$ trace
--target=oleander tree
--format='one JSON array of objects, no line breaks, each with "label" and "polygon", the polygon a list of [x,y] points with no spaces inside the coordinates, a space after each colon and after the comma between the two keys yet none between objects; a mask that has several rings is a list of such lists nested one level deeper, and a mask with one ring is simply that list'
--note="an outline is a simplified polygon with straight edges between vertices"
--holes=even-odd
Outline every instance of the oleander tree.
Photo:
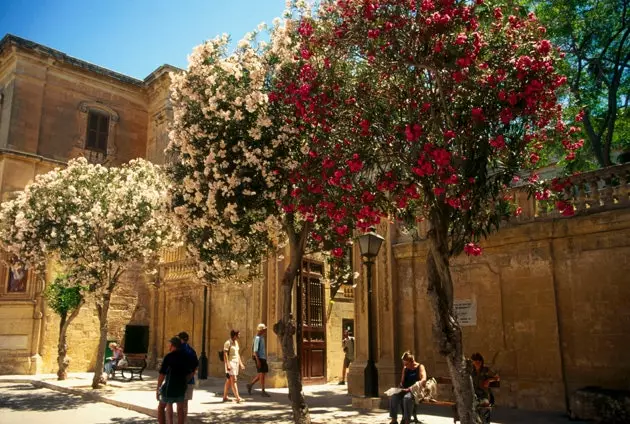
[{"label": "oleander tree", "polygon": [[310,417],[303,393],[298,358],[294,349],[295,322],[291,319],[292,295],[294,281],[306,251],[329,251],[335,265],[342,264],[355,226],[367,227],[379,222],[381,216],[372,205],[375,201],[359,182],[363,180],[369,183],[368,172],[354,147],[330,131],[339,121],[353,118],[335,111],[343,92],[342,84],[355,78],[343,61],[331,61],[324,56],[326,49],[300,51],[300,38],[314,32],[315,22],[305,4],[293,4],[283,20],[277,20],[271,29],[269,45],[257,41],[254,32],[238,43],[234,53],[228,54],[228,36],[219,37],[194,48],[187,71],[172,76],[174,120],[168,151],[173,160],[167,169],[172,181],[171,202],[189,252],[198,260],[200,277],[211,283],[242,278],[244,269],[254,270],[267,255],[288,247],[287,267],[282,277],[281,316],[273,328],[281,341],[284,368],[286,372],[295,422],[310,423]]},{"label": "oleander tree", "polygon": [[[342,93],[330,112],[354,119],[334,121],[330,132],[353,148],[363,145],[370,147],[357,152],[376,189],[369,197],[378,200],[377,211],[413,226],[420,220],[428,221],[427,293],[432,309],[436,339],[448,365],[462,423],[478,422],[472,381],[462,342],[462,332],[453,310],[453,284],[449,266],[451,258],[461,253],[475,256],[481,254],[480,240],[499,228],[502,219],[521,212],[511,201],[510,188],[526,170],[536,168],[542,149],[550,143],[561,143],[570,161],[584,142],[576,139],[579,131],[562,121],[562,106],[557,99],[567,79],[558,73],[559,51],[546,39],[545,30],[535,16],[510,7],[506,1],[410,0],[322,0],[317,15],[317,33],[301,36],[299,42],[303,57],[325,45],[329,61],[342,61],[354,78],[339,84]],[[571,215],[574,207],[558,198],[558,207],[564,215]],[[526,173],[524,184],[538,188],[536,173]],[[535,195],[541,199],[548,199],[553,192],[544,189]],[[317,62],[320,58],[313,54],[309,63]]]},{"label": "oleander tree", "polygon": [[67,273],[64,284],[68,287],[85,287],[84,293],[94,298],[99,320],[99,342],[95,353],[96,365],[92,388],[98,388],[101,383],[102,368],[108,331],[108,315],[112,293],[127,270],[139,262],[145,262],[150,268],[157,263],[159,249],[171,246],[176,237],[166,207],[167,183],[160,168],[140,158],[119,167],[107,167],[91,164],[84,158],[70,160],[67,167],[40,175],[12,200],[3,203],[0,209],[0,246],[8,252],[14,267],[28,267],[44,279],[47,263],[55,260]]},{"label": "oleander tree", "polygon": [[48,307],[60,317],[59,328],[57,364],[58,368],[57,375],[59,380],[65,380],[67,377],[67,371],[70,361],[67,355],[67,330],[72,322],[78,315],[85,301],[82,291],[84,289],[79,285],[68,285],[66,275],[59,275],[45,288],[44,295]]}]

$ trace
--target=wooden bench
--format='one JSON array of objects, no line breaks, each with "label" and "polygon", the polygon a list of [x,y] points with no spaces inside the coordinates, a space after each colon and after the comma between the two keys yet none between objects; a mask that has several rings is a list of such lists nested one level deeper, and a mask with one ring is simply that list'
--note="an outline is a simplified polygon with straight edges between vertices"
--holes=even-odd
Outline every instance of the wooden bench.
[{"label": "wooden bench", "polygon": [[124,354],[127,360],[127,364],[122,366],[116,365],[114,367],[110,378],[113,379],[116,377],[116,372],[120,373],[121,378],[125,380],[130,381],[135,377],[139,379],[139,380],[143,380],[142,375],[147,366],[147,354]]},{"label": "wooden bench", "polygon": [[[427,401],[422,400],[421,404],[427,404],[443,406],[450,406],[453,411],[453,416],[454,422],[460,421],[459,420],[456,403],[451,401],[429,400]],[[490,406],[478,406],[478,412],[483,417],[487,417],[486,423],[490,423],[489,419],[494,406],[494,398],[492,395]],[[434,377],[438,386],[441,385],[452,385],[452,381],[450,377]],[[412,422],[422,422],[417,417],[416,404],[414,400],[414,407],[412,413]],[[494,388],[500,387],[500,382],[491,382],[489,387]]]},{"label": "wooden bench", "polygon": [[[428,404],[442,406],[448,406],[455,407],[455,403],[450,401],[442,401],[433,399],[431,400],[424,400],[419,403],[424,404]],[[434,377],[438,386],[443,385],[451,385],[451,377]],[[414,399],[414,405],[412,413],[412,422],[420,423],[421,422],[417,417],[417,404]]]}]

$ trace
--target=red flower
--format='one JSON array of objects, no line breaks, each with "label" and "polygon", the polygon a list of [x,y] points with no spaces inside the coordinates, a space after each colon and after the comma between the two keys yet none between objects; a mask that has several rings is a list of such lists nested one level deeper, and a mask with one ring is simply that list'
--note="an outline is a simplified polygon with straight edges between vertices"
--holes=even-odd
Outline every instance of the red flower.
[{"label": "red flower", "polygon": [[349,168],[350,172],[354,173],[360,171],[363,167],[363,163],[359,157],[358,153],[354,153],[352,159],[346,162]]},{"label": "red flower", "polygon": [[538,43],[537,50],[541,55],[546,55],[550,52],[551,48],[551,44],[549,40],[543,40]]},{"label": "red flower", "polygon": [[338,235],[343,236],[347,235],[349,231],[347,224],[342,226],[336,227],[335,230],[336,231]]},{"label": "red flower", "polygon": [[563,200],[556,202],[556,207],[560,212],[563,216],[572,216],[576,213],[575,212],[573,205],[566,201]]},{"label": "red flower", "polygon": [[446,139],[450,139],[455,138],[456,135],[454,131],[450,130],[446,130],[445,132],[444,130],[444,136]]},{"label": "red flower", "polygon": [[518,217],[519,216],[522,214],[522,208],[519,206],[515,209],[514,214],[514,215]]},{"label": "red flower", "polygon": [[473,108],[471,112],[472,117],[474,120],[482,122],[485,121],[485,117],[482,108],[476,107],[478,108]]},{"label": "red flower", "polygon": [[445,189],[441,187],[435,187],[433,190],[434,194],[438,197],[442,196],[445,192]]},{"label": "red flower", "polygon": [[339,248],[334,248],[331,253],[332,253],[333,256],[339,258],[343,257],[344,253],[343,249],[338,247]]},{"label": "red flower", "polygon": [[360,123],[361,131],[361,135],[364,136],[368,136],[370,133],[370,121],[366,120],[368,119],[363,119]]},{"label": "red flower", "polygon": [[320,235],[312,231],[311,236],[315,241],[320,242],[323,240],[323,237]]},{"label": "red flower", "polygon": [[490,140],[490,145],[495,148],[498,149],[502,149],[506,147],[506,145],[505,140],[503,135],[499,135],[495,138]]},{"label": "red flower", "polygon": [[466,244],[464,247],[464,251],[467,255],[472,256],[480,256],[482,253],[482,249],[476,244],[471,242],[471,243]]},{"label": "red flower", "polygon": [[422,134],[423,130],[421,126],[417,123],[412,126],[408,124],[406,125],[405,129],[405,133],[407,141],[412,142],[413,142],[417,141]]},{"label": "red flower", "polygon": [[304,48],[305,49],[302,49],[300,53],[302,58],[305,60],[309,60],[312,55],[312,54],[308,49]]}]

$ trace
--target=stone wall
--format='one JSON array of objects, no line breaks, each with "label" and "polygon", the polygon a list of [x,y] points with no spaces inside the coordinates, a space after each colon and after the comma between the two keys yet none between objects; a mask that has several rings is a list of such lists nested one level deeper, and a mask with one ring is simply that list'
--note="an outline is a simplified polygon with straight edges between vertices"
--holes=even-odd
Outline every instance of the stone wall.
[{"label": "stone wall", "polygon": [[[150,325],[150,316],[148,308],[150,304],[149,287],[146,276],[140,269],[132,269],[123,275],[123,279],[115,289],[110,303],[108,333],[108,340],[114,340],[122,344],[124,348],[125,325]],[[70,361],[69,372],[94,371],[96,352],[100,335],[99,330],[99,322],[94,299],[89,297],[77,317],[69,326],[67,336]],[[41,351],[42,367],[40,372],[53,373],[57,371],[57,350],[59,331],[59,317],[46,307],[44,318],[43,342]]]},{"label": "stone wall", "polygon": [[[450,261],[456,300],[472,300],[476,305],[476,324],[462,327],[466,355],[481,351],[489,364],[502,376],[501,388],[496,391],[498,404],[526,409],[565,410],[565,398],[582,386],[597,385],[611,389],[630,389],[630,352],[627,341],[630,337],[630,284],[630,210],[620,206],[610,210],[594,211],[570,218],[550,218],[512,223],[483,243],[484,253],[479,257],[460,256]],[[430,376],[448,376],[447,365],[437,350],[432,331],[432,316],[426,293],[427,283],[425,265],[427,246],[425,241],[412,243],[397,235],[393,226],[383,230],[395,256],[392,260],[394,281],[391,285],[395,304],[400,305],[393,312],[392,326],[384,325],[388,318],[378,311],[379,384],[382,392],[399,379],[400,356],[404,350],[411,349],[427,367]],[[363,386],[357,369],[350,387],[353,394],[362,395]],[[388,331],[393,332],[396,357],[388,354],[384,338]],[[383,289],[385,275],[381,266],[376,277],[377,292]],[[360,361],[365,357],[365,340],[359,334],[359,342]],[[441,395],[449,396],[448,390]]]}]

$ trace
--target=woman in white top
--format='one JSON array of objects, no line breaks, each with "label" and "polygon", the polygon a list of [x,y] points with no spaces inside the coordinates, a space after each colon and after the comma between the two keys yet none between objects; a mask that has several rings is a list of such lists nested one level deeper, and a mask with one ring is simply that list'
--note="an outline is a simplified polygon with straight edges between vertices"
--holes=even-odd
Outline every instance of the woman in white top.
[{"label": "woman in white top", "polygon": [[231,330],[230,337],[225,343],[223,352],[226,376],[226,381],[224,387],[223,402],[229,401],[228,394],[228,388],[230,386],[238,404],[244,400],[239,395],[237,384],[236,385],[239,369],[244,369],[245,367],[241,359],[239,352],[239,345],[238,340],[240,332],[237,330]]}]

